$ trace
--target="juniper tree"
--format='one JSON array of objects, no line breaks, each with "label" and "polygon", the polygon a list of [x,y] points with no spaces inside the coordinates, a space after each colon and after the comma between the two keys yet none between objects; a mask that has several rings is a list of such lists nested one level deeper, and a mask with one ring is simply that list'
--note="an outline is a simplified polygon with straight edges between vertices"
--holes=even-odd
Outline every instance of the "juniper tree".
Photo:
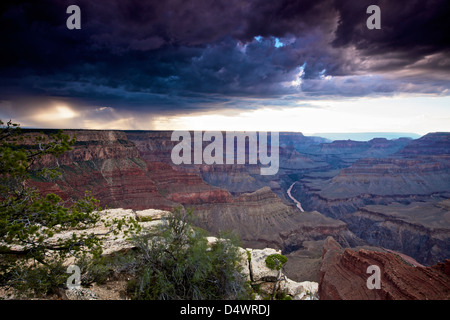
[{"label": "juniper tree", "polygon": [[272,300],[274,299],[276,294],[278,290],[278,286],[283,277],[281,276],[283,275],[282,271],[284,266],[288,260],[289,259],[285,256],[280,254],[272,254],[268,256],[267,256],[265,260],[265,264],[269,269],[278,271],[277,277],[275,282],[273,288],[271,299]]},{"label": "juniper tree", "polygon": [[[101,254],[101,239],[98,235],[78,233],[66,238],[56,238],[55,234],[73,229],[82,229],[95,225],[99,220],[99,201],[87,193],[83,198],[73,200],[71,204],[67,204],[55,193],[43,194],[29,185],[30,175],[52,179],[58,176],[57,170],[40,166],[38,161],[44,157],[58,157],[71,149],[76,140],[61,131],[49,134],[29,134],[18,125],[10,121],[5,123],[0,120],[0,285],[10,284],[18,286],[33,282],[29,278],[34,272],[38,282],[53,282],[53,280],[44,279],[43,274],[51,275],[60,274],[54,270],[61,270],[61,262],[70,255],[79,257],[84,256],[88,253],[95,258]],[[44,292],[49,287],[44,285]],[[62,282],[61,278],[55,282]]]}]

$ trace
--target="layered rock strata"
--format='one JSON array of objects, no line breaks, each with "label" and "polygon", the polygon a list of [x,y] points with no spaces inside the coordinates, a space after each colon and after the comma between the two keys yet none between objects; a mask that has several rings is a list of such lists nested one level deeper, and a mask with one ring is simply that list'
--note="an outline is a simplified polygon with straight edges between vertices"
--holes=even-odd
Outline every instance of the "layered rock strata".
[{"label": "layered rock strata", "polygon": [[349,246],[361,244],[360,240],[353,233],[349,231],[345,223],[324,216],[317,212],[299,212],[294,205],[286,205],[268,186],[252,193],[243,194],[226,203],[218,203],[213,206],[209,205],[194,206],[199,225],[215,234],[221,231],[233,231],[237,233],[246,246],[257,248],[272,247],[280,249],[285,253],[297,250],[303,247],[304,241],[325,239],[329,234],[336,238],[343,246]]},{"label": "layered rock strata", "polygon": [[356,160],[351,166],[342,169],[332,176],[309,175],[300,180],[292,190],[292,195],[301,202],[305,210],[316,210],[326,215],[346,222],[352,232],[372,245],[384,246],[391,249],[400,251],[413,257],[423,264],[431,265],[450,256],[450,211],[439,204],[450,197],[450,133],[431,133],[419,139],[409,142],[405,147],[385,158],[369,158]]},{"label": "layered rock strata", "polygon": [[[331,237],[325,241],[323,249],[322,264],[320,270],[319,295],[321,300],[423,300],[450,299],[450,259],[431,267],[422,266],[410,258],[406,259],[399,255],[392,252],[382,251],[344,249]],[[372,271],[368,273],[369,266],[376,266],[380,268],[380,288],[370,289],[367,283],[372,283]]]}]

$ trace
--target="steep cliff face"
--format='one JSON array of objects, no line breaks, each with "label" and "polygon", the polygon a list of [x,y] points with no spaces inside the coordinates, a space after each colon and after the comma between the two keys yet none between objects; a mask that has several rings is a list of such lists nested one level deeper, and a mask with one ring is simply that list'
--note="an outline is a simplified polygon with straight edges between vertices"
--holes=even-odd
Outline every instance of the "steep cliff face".
[{"label": "steep cliff face", "polygon": [[[103,206],[140,210],[147,208],[169,210],[179,205],[194,209],[199,219],[199,224],[211,232],[217,232],[221,230],[236,231],[246,243],[262,248],[269,244],[288,252],[301,248],[304,241],[325,239],[327,235],[332,235],[344,245],[355,245],[359,240],[347,228],[345,223],[324,216],[317,212],[300,213],[295,206],[286,204],[268,187],[263,185],[268,184],[277,189],[276,185],[270,181],[247,179],[255,176],[252,168],[241,165],[215,166],[200,165],[193,168],[173,165],[170,159],[170,152],[175,142],[171,142],[169,132],[72,131],[67,132],[77,135],[77,142],[73,150],[58,159],[48,158],[42,160],[41,165],[52,166],[59,166],[63,177],[55,181],[35,180],[30,182],[44,192],[56,192],[66,199],[78,198],[84,194],[85,190],[91,191],[94,197],[98,198]],[[211,185],[202,179],[202,173],[215,172],[215,177],[225,176],[241,187],[239,195],[232,195],[228,190]],[[252,189],[261,186],[256,192],[243,193],[247,185]]]},{"label": "steep cliff face", "polygon": [[146,163],[139,157],[139,152],[134,144],[129,141],[123,132],[117,131],[71,130],[67,130],[68,135],[76,135],[77,141],[73,149],[57,159],[49,156],[42,159],[36,166],[57,167],[62,174],[60,178],[54,181],[39,179],[31,180],[30,184],[38,187],[41,192],[55,192],[67,200],[81,198],[87,190],[95,197],[100,200],[102,206],[131,208],[136,209],[144,209],[149,207],[163,209],[172,209],[176,203],[167,199],[160,194],[155,182],[151,178]]},{"label": "steep cliff face", "polygon": [[405,148],[386,158],[369,158],[357,160],[350,166],[329,177],[311,176],[306,177],[297,184],[292,193],[301,203],[306,210],[317,210],[328,216],[345,221],[352,232],[372,245],[377,245],[401,251],[413,257],[422,263],[430,265],[450,256],[450,230],[449,209],[438,205],[450,196],[450,155],[448,151],[449,134],[431,134],[410,142]]},{"label": "steep cliff face", "polygon": [[[344,249],[331,237],[325,241],[323,249],[322,263],[320,271],[319,296],[321,300],[412,300],[441,299],[446,300],[450,299],[450,259],[431,267],[424,267],[417,263],[413,264],[414,260],[410,258],[403,258],[399,255],[391,252],[381,251]],[[369,289],[367,285],[368,278],[372,276],[373,271],[367,272],[368,266],[376,266],[380,268],[380,288]]]},{"label": "steep cliff face", "polygon": [[439,192],[445,192],[450,190],[450,155],[442,155],[440,156],[431,156],[409,159],[390,158],[380,159],[375,159],[371,158],[359,160],[350,167],[342,169],[338,175],[327,181],[321,181],[308,183],[308,186],[314,188],[320,188],[319,195],[332,199],[347,198],[367,194],[378,196],[384,196],[407,195],[413,194],[418,195],[429,194]]},{"label": "steep cliff face", "polygon": [[171,141],[171,131],[127,131],[123,134],[125,134],[128,140],[133,143],[138,151],[141,158],[147,161],[154,162],[160,162],[168,164],[172,163],[171,162],[171,149],[179,142]]},{"label": "steep cliff face", "polygon": [[376,245],[406,253],[422,263],[429,265],[435,264],[438,261],[443,261],[449,257],[450,230],[449,223],[450,211],[444,208],[440,208],[434,203],[428,202],[414,202],[407,205],[398,204],[398,203],[385,206],[378,206],[372,205],[361,208],[354,213],[346,216],[345,221],[352,226],[358,226],[357,235],[361,238],[366,240],[369,244]]},{"label": "steep cliff face", "polygon": [[322,240],[331,235],[345,246],[352,246],[362,243],[353,233],[349,231],[345,223],[324,216],[317,212],[300,212],[294,205],[286,205],[276,194],[271,191],[268,186],[252,193],[243,194],[234,198],[228,203],[195,206],[195,211],[199,217],[198,224],[214,233],[227,230],[237,232],[246,246],[258,248],[269,246],[280,249],[286,253],[297,250],[303,247],[305,241]]},{"label": "steep cliff face", "polygon": [[[345,247],[366,244],[381,246],[406,253],[422,263],[430,265],[449,257],[450,208],[444,200],[450,196],[450,155],[440,152],[445,149],[439,139],[447,139],[447,135],[432,135],[421,141],[389,141],[385,139],[375,139],[362,144],[345,141],[336,142],[327,147],[325,143],[294,133],[280,134],[280,170],[277,175],[268,177],[261,176],[257,165],[173,165],[170,155],[176,141],[171,141],[171,131],[115,131],[67,130],[66,133],[77,135],[77,143],[73,150],[56,160],[49,157],[42,159],[40,165],[61,168],[62,179],[51,181],[35,177],[29,182],[44,192],[55,192],[68,200],[81,197],[87,189],[101,201],[102,206],[140,210],[148,208],[170,210],[176,206],[192,207],[198,217],[198,224],[213,233],[225,230],[237,231],[245,244],[253,248],[274,247],[293,257],[300,252],[308,255],[330,235]],[[307,212],[301,213],[292,201],[285,196],[286,190],[300,177],[291,192]],[[401,145],[408,145],[409,150],[397,152]],[[373,158],[359,159],[371,153]],[[347,155],[345,150],[354,150]]]},{"label": "steep cliff face", "polygon": [[204,182],[199,175],[181,170],[175,170],[175,168],[166,163],[146,161],[149,177],[155,184],[160,194],[171,201],[184,205],[190,205],[206,203],[225,203],[229,202],[232,196],[228,191],[212,186]]},{"label": "steep cliff face", "polygon": [[[145,160],[151,162],[163,162],[167,164],[172,165],[175,170],[180,171],[188,172],[200,175],[205,182],[213,186],[228,190],[231,194],[239,194],[253,192],[270,184],[275,185],[274,190],[279,186],[279,177],[285,173],[297,170],[308,170],[326,167],[328,164],[322,161],[313,160],[301,154],[299,150],[303,150],[316,145],[325,140],[320,138],[306,137],[300,133],[279,133],[279,173],[273,176],[261,176],[259,164],[253,165],[248,164],[248,144],[246,147],[246,164],[241,164],[197,165],[193,164],[187,165],[183,164],[175,166],[172,162],[171,155],[171,151],[178,141],[171,141],[171,136],[172,132],[166,131],[126,131],[127,139],[135,144],[141,157]],[[223,151],[226,151],[227,136],[226,132],[222,132],[223,136]],[[269,138],[266,145],[270,151],[271,140]],[[206,141],[202,143],[204,148],[211,142]],[[193,131],[190,137],[194,140]]]},{"label": "steep cliff face", "polygon": [[[323,139],[313,139],[298,133],[280,133],[280,173],[272,177],[261,177],[258,165],[173,165],[169,155],[176,142],[170,141],[170,132],[135,131],[126,133],[129,140],[135,144],[141,156],[147,163],[152,179],[162,193],[169,199],[194,209],[198,225],[216,234],[222,231],[233,231],[239,235],[245,246],[259,248],[270,246],[280,249],[285,253],[294,252],[301,249],[309,253],[309,246],[312,241],[322,242],[330,234],[343,245],[348,246],[360,244],[361,240],[349,231],[345,223],[324,216],[317,212],[300,213],[298,209],[279,198],[284,192],[280,186],[280,175],[297,170],[319,169],[329,164],[300,155],[299,151],[323,142]],[[190,179],[177,180],[176,176],[181,177],[190,176]],[[224,135],[224,148],[226,141],[226,135]],[[166,169],[161,171],[162,166]]]}]

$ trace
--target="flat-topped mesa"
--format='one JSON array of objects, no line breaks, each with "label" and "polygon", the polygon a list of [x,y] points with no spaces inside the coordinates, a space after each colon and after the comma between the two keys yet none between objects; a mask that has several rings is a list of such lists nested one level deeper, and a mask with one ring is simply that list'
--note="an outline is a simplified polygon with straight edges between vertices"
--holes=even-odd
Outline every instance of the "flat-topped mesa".
[{"label": "flat-topped mesa", "polygon": [[431,155],[450,155],[450,132],[436,132],[434,133],[429,133],[422,137],[418,139],[414,140],[408,145],[397,153],[400,155],[403,156]]},{"label": "flat-topped mesa", "polygon": [[[135,158],[139,157],[139,152],[135,145],[128,140],[124,132],[112,130],[64,130],[64,133],[71,137],[76,137],[76,141],[71,151],[65,153],[56,159],[50,155],[46,155],[36,161],[36,167],[49,167],[65,165],[71,165],[73,162],[123,158]],[[32,138],[42,135],[41,131],[23,129],[26,139],[21,143],[25,145],[32,143]],[[55,133],[57,130],[44,130],[42,133],[45,135]]]},{"label": "flat-topped mesa", "polygon": [[[322,261],[320,272],[319,295],[321,300],[423,300],[427,299],[434,300],[439,299],[446,300],[450,299],[450,259],[431,267],[424,267],[410,258],[406,259],[395,253],[382,251],[343,249],[335,240],[330,237],[324,243]],[[372,274],[367,272],[369,266],[376,266],[380,268],[380,289],[370,289],[367,283]]]},{"label": "flat-topped mesa", "polygon": [[330,143],[323,143],[311,149],[312,152],[318,154],[333,154],[340,155],[344,157],[354,157],[358,158],[367,157],[384,157],[397,152],[410,143],[410,139],[405,138],[390,140],[383,138],[375,138],[368,141],[340,140],[336,140]]},{"label": "flat-topped mesa", "polygon": [[349,140],[336,140],[330,143],[326,143],[322,144],[322,150],[334,150],[339,149],[339,150],[351,148],[350,149],[362,148],[366,148],[370,147],[368,142],[360,141],[356,141],[348,139]]}]

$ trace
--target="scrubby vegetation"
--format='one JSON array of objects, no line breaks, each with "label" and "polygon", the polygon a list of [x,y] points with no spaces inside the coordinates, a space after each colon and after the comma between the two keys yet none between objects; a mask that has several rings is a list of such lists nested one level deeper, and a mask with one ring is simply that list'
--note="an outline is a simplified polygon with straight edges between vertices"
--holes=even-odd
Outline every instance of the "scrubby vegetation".
[{"label": "scrubby vegetation", "polygon": [[140,235],[134,239],[140,253],[139,258],[139,267],[135,280],[129,287],[129,292],[134,299],[245,299],[250,298],[250,288],[244,276],[241,272],[241,261],[242,257],[235,239],[222,237],[216,242],[209,244],[207,240],[205,231],[193,227],[191,222],[192,212],[179,210],[175,210],[171,215],[166,218],[157,230]]},{"label": "scrubby vegetation", "polygon": [[[114,219],[107,224],[100,215],[99,201],[87,193],[84,198],[65,203],[58,195],[51,193],[43,195],[28,185],[31,179],[45,181],[58,178],[58,168],[43,168],[42,163],[52,163],[52,157],[58,157],[72,148],[76,141],[75,137],[70,137],[61,131],[51,131],[39,134],[34,131],[23,133],[18,125],[11,122],[6,123],[0,122],[0,288],[13,288],[15,297],[22,298],[40,297],[46,298],[53,294],[61,295],[68,286],[68,265],[75,265],[79,268],[81,287],[88,287],[92,284],[100,285],[125,276],[128,282],[125,293],[131,299],[252,299],[255,295],[243,271],[243,254],[240,250],[238,238],[229,234],[220,234],[216,241],[208,242],[207,231],[194,227],[192,211],[179,208],[163,218],[157,227],[142,231],[137,220]],[[127,235],[134,244],[134,248],[104,256],[102,250],[102,235],[91,233],[70,233],[92,227],[101,222],[110,228],[109,235],[115,235],[119,230],[122,235]],[[150,222],[151,218],[140,217],[139,223]],[[73,235],[69,237],[54,237],[63,233]],[[44,162],[39,161],[42,157],[46,157]]]},{"label": "scrubby vegetation", "polygon": [[[63,263],[69,257],[74,257],[76,262],[86,258],[95,259],[99,258],[102,252],[102,244],[101,237],[91,234],[73,233],[72,237],[60,238],[53,238],[55,234],[71,230],[81,230],[95,225],[99,220],[99,201],[87,193],[83,199],[73,199],[71,203],[64,202],[58,195],[51,193],[43,195],[28,185],[31,176],[46,179],[54,179],[58,177],[58,170],[54,168],[44,168],[37,163],[44,157],[57,157],[71,149],[77,139],[60,131],[44,134],[24,134],[19,125],[11,122],[4,123],[0,119],[0,285],[14,287],[18,294],[26,296],[51,293],[64,284],[67,277]],[[111,231],[117,226],[121,227],[130,221],[117,221],[111,224]]]},{"label": "scrubby vegetation", "polygon": [[268,256],[267,256],[265,260],[266,265],[269,269],[276,270],[281,270],[284,265],[288,260],[286,256],[279,254],[273,254]]},{"label": "scrubby vegetation", "polygon": [[282,279],[282,270],[288,259],[286,256],[279,254],[272,254],[268,256],[267,256],[265,260],[265,263],[268,268],[273,270],[277,270],[278,271],[277,278],[274,284],[271,299],[284,300],[291,299],[283,292],[278,289],[279,283]]}]

